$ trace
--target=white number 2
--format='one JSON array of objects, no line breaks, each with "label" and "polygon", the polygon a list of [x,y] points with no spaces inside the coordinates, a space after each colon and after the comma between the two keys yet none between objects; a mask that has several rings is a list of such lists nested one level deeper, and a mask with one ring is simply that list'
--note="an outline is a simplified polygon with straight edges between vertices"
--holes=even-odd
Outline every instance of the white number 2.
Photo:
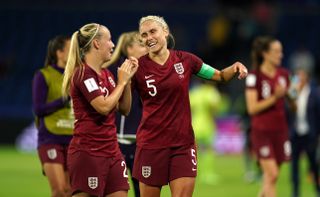
[{"label": "white number 2", "polygon": [[124,167],[123,173],[123,177],[127,178],[128,177],[126,164],[125,161],[122,161],[121,164],[122,167]]},{"label": "white number 2", "polygon": [[153,79],[148,79],[150,80],[146,80],[147,87],[153,89],[150,91],[148,91],[150,95],[154,97],[157,93],[157,90],[155,85],[151,83],[155,82],[155,80]]}]

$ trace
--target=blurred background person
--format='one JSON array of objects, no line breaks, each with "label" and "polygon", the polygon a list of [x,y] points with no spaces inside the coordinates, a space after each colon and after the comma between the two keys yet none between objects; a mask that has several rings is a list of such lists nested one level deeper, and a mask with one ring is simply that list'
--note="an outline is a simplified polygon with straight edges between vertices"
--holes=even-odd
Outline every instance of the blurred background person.
[{"label": "blurred background person", "polygon": [[306,153],[309,165],[309,168],[313,178],[313,183],[315,187],[316,196],[320,196],[319,177],[319,171],[318,164],[316,160],[316,155],[319,138],[320,126],[319,120],[320,114],[320,98],[319,91],[311,79],[313,69],[311,67],[303,66],[294,66],[294,73],[291,91],[294,97],[296,97],[296,104],[297,108],[296,113],[290,113],[290,137],[292,148],[292,166],[291,170],[292,182],[292,197],[300,197],[300,181],[301,179],[299,169],[299,164],[303,153]]},{"label": "blurred background person", "polygon": [[194,130],[195,134],[195,138],[197,143],[198,153],[198,178],[200,182],[212,185],[216,184],[218,180],[218,177],[214,169],[214,159],[215,155],[213,147],[214,139],[216,128],[215,118],[219,113],[221,103],[221,96],[218,90],[215,85],[200,79],[196,79],[196,81],[193,86],[189,91],[191,112],[192,114],[192,126]]},{"label": "blurred background person", "polygon": [[[130,113],[127,117],[118,113],[116,118],[117,132],[118,140],[122,154],[124,155],[125,160],[130,172],[132,172],[135,153],[136,145],[136,132],[139,125],[142,113],[142,105],[139,97],[136,91],[132,90],[132,104]],[[105,66],[107,67],[112,64],[121,65],[125,58],[133,57],[137,58],[137,59],[143,55],[147,54],[147,48],[140,42],[139,37],[139,31],[132,31],[130,32],[126,32],[121,34],[118,40],[117,44],[110,61],[107,62]],[[132,181],[134,188],[134,193],[136,197],[140,197],[139,183],[136,179],[132,177]],[[116,73],[117,66],[114,65],[110,67],[110,72]]]},{"label": "blurred background person", "polygon": [[314,56],[311,52],[311,51],[306,48],[304,44],[301,44],[288,58],[288,62],[291,70],[294,71],[298,69],[304,69],[310,73],[312,70],[312,73],[315,69],[315,67],[316,61]]},{"label": "blurred background person", "polygon": [[252,183],[259,180],[261,177],[261,170],[253,149],[252,144],[252,142],[250,138],[251,132],[250,117],[247,110],[247,106],[245,98],[245,94],[240,94],[242,95],[239,95],[235,102],[234,108],[236,113],[240,116],[241,130],[242,128],[243,134],[243,138],[244,140],[242,152],[243,152],[244,168],[244,180],[249,183]]},{"label": "blurred background person", "polygon": [[272,197],[276,196],[276,183],[278,179],[281,164],[290,159],[290,144],[288,134],[288,125],[285,110],[285,99],[289,85],[289,75],[288,71],[280,66],[283,55],[281,42],[273,37],[266,36],[262,36],[255,39],[252,46],[252,62],[253,68],[248,76],[246,80],[246,88],[245,93],[248,112],[251,117],[251,138],[253,147],[257,155],[263,174],[262,188],[259,194],[260,197]]},{"label": "blurred background person", "polygon": [[38,131],[38,152],[44,175],[46,175],[51,189],[51,197],[64,197],[71,196],[70,190],[69,177],[67,169],[67,154],[68,146],[72,136],[74,117],[70,105],[69,99],[63,99],[61,90],[64,68],[65,68],[68,56],[70,44],[70,37],[62,35],[59,35],[50,40],[47,47],[47,54],[44,67],[36,72],[33,79],[32,91],[33,109],[36,119],[36,124]]}]

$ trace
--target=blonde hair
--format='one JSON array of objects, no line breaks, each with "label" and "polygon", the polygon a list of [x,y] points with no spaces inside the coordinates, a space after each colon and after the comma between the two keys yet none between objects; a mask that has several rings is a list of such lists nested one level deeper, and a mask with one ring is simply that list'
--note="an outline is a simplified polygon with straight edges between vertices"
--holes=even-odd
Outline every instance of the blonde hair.
[{"label": "blonde hair", "polygon": [[64,97],[68,97],[70,90],[70,86],[74,71],[76,67],[80,67],[82,70],[84,65],[83,60],[85,54],[90,50],[92,41],[96,37],[100,37],[101,35],[99,33],[100,25],[96,23],[89,23],[91,24],[87,24],[82,27],[78,31],[74,32],[71,38],[70,49],[66,66],[65,68],[63,81],[62,86],[62,93]]},{"label": "blonde hair", "polygon": [[132,32],[127,32],[123,33],[120,35],[115,49],[110,60],[101,67],[103,67],[105,68],[115,63],[120,57],[122,55],[127,57],[128,55],[128,50],[127,52],[128,47],[133,45],[133,43],[138,43],[142,42],[139,39],[139,35],[138,31],[130,31]]},{"label": "blonde hair", "polygon": [[168,31],[169,34],[167,38],[167,48],[174,48],[175,44],[175,40],[173,35],[171,33],[168,25],[164,19],[163,17],[153,15],[150,15],[143,17],[140,19],[139,26],[139,30],[141,26],[145,21],[151,20],[157,22],[163,29]]},{"label": "blonde hair", "polygon": [[146,16],[141,18],[139,23],[139,27],[146,21],[151,20],[159,23],[163,28],[168,30],[169,32],[169,27],[167,23],[166,22],[163,17],[152,15],[148,15],[150,16]]}]

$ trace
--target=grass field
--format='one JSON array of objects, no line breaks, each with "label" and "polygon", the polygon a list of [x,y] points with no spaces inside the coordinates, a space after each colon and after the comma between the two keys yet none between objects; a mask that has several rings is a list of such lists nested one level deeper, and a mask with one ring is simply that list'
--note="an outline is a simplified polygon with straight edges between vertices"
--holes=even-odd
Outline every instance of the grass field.
[{"label": "grass field", "polygon": [[[0,197],[16,197],[20,196],[27,197],[46,197],[50,196],[49,189],[46,178],[42,175],[39,161],[36,153],[21,153],[16,151],[13,147],[7,146],[2,146],[0,149],[1,162],[0,163]],[[209,185],[203,184],[198,181],[194,193],[194,197],[255,197],[259,189],[260,183],[246,183],[243,178],[243,164],[242,157],[238,155],[236,156],[224,155],[216,157],[216,171],[219,175],[219,181],[214,185]],[[280,178],[277,187],[278,193],[278,197],[290,197],[290,188],[289,165],[285,164],[281,170]],[[305,170],[303,169],[302,180],[302,193],[301,197],[313,197],[314,195],[312,186],[307,180]],[[163,188],[162,195],[163,197],[170,196],[168,186]],[[129,196],[133,196],[131,191],[129,191]],[[303,168],[306,166],[305,162],[303,162]]]}]

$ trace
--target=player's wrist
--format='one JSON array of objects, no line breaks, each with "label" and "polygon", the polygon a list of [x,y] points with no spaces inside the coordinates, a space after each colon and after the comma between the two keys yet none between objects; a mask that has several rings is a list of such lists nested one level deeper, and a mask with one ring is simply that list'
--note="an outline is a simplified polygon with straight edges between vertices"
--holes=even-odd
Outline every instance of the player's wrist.
[{"label": "player's wrist", "polygon": [[130,86],[131,84],[131,79],[127,82],[127,86]]},{"label": "player's wrist", "polygon": [[274,103],[278,100],[278,96],[275,94],[272,96]]},{"label": "player's wrist", "polygon": [[117,84],[122,86],[126,86],[128,84],[128,80],[122,79],[118,80],[118,83]]}]

